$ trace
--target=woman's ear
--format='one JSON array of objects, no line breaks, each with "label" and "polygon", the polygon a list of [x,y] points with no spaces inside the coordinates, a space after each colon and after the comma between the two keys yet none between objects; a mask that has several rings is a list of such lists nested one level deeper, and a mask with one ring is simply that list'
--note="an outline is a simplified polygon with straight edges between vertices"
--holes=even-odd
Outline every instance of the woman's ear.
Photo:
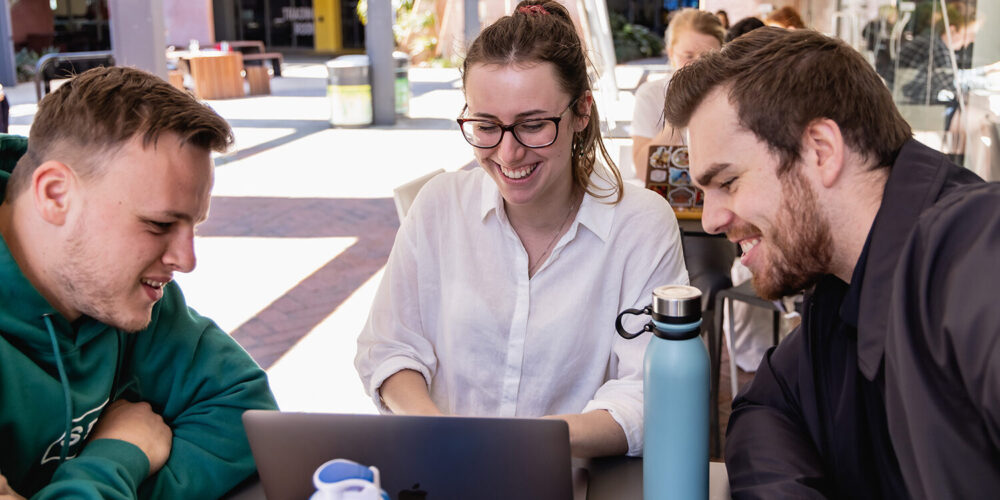
[{"label": "woman's ear", "polygon": [[586,129],[589,123],[593,101],[592,93],[588,90],[584,95],[579,98],[575,106],[575,112],[576,118],[574,122],[574,132],[580,132]]},{"label": "woman's ear", "polygon": [[51,160],[43,163],[36,168],[32,176],[31,185],[31,193],[33,197],[36,209],[43,220],[54,225],[61,225],[65,223],[70,206],[71,193],[77,182],[75,174],[66,164],[57,161]]}]

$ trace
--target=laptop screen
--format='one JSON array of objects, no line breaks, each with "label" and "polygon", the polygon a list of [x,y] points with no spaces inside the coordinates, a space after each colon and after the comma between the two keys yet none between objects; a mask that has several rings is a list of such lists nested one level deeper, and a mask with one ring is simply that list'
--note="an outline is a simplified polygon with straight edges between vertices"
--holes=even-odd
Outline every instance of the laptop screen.
[{"label": "laptop screen", "polygon": [[573,499],[568,427],[562,420],[514,418],[438,417],[296,413],[251,410],[245,413],[243,419],[265,493],[269,499],[301,499],[313,494],[312,476],[315,469],[330,459],[342,458],[379,468],[382,487],[393,500],[484,499]]}]

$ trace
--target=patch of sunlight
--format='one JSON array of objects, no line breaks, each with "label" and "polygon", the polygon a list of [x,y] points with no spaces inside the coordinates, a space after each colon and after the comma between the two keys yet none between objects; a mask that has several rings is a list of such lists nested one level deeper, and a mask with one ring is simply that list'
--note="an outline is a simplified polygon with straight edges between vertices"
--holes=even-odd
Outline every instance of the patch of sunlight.
[{"label": "patch of sunlight", "polygon": [[225,331],[230,333],[356,242],[354,237],[301,238],[210,237],[197,237],[194,244],[199,266],[191,273],[174,275],[183,291],[188,304],[201,314],[212,319]]},{"label": "patch of sunlight", "polygon": [[360,287],[329,316],[305,336],[268,370],[270,384],[281,409],[287,411],[377,414],[374,403],[366,394],[353,364],[356,351],[356,340],[365,323],[378,286],[384,273],[384,267]]},{"label": "patch of sunlight", "polygon": [[296,132],[294,128],[268,128],[246,127],[233,127],[234,135],[236,139],[234,147],[226,154],[233,154],[239,151],[249,149],[253,147],[291,135]]}]

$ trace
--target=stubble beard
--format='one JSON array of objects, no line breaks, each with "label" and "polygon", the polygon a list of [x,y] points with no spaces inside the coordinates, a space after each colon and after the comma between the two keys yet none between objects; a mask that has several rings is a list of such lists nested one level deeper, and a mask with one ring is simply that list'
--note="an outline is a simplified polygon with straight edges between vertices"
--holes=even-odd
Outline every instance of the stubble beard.
[{"label": "stubble beard", "polygon": [[145,329],[151,321],[150,310],[142,315],[130,314],[126,303],[116,306],[113,286],[116,281],[112,279],[102,280],[101,275],[114,276],[115,269],[95,269],[94,263],[101,262],[99,245],[88,237],[87,224],[81,220],[66,241],[64,259],[64,264],[55,270],[55,279],[66,297],[63,301],[81,313],[107,325],[132,333]]},{"label": "stubble beard", "polygon": [[832,239],[829,223],[820,214],[816,195],[798,170],[793,169],[780,177],[784,201],[775,222],[773,234],[769,235],[771,246],[770,259],[763,271],[754,274],[752,283],[757,293],[764,299],[777,300],[785,296],[793,295],[814,285],[821,277],[829,272],[832,255]]}]

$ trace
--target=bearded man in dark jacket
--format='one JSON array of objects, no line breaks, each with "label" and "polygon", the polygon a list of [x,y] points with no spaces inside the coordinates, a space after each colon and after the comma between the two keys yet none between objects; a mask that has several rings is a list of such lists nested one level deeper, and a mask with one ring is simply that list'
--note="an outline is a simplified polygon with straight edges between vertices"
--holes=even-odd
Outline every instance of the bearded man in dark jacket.
[{"label": "bearded man in dark jacket", "polygon": [[764,357],[754,379],[735,399],[726,442],[726,461],[734,498],[975,498],[1000,492],[1000,306],[996,305],[1000,280],[1000,184],[987,183],[915,140],[884,85],[862,56],[844,43],[815,32],[761,28],[736,40],[720,52],[704,57],[673,75],[664,110],[672,126],[688,127],[691,172],[705,193],[704,228],[710,233],[724,233],[743,250],[742,260],[754,273],[754,288],[766,299],[810,289],[800,327]]}]

